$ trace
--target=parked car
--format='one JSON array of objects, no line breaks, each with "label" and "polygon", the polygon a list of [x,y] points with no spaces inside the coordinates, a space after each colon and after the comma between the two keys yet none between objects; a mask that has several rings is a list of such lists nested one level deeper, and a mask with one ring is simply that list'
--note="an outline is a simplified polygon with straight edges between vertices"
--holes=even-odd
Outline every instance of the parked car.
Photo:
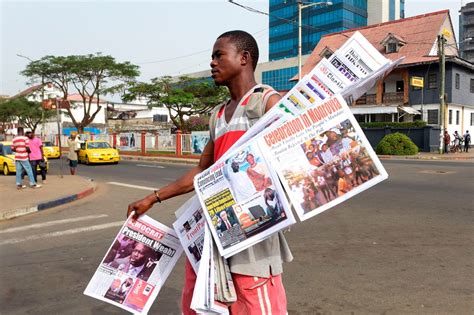
[{"label": "parked car", "polygon": [[43,141],[43,154],[48,158],[60,158],[60,152],[59,147],[54,145],[53,143],[49,141],[45,141],[44,143]]},{"label": "parked car", "polygon": [[[5,142],[0,142],[0,166],[4,175],[7,176],[11,174],[16,173],[16,168],[15,164],[14,153],[11,148],[12,143],[4,141]],[[47,158],[48,157],[45,157],[46,165],[46,169],[48,169],[49,168],[49,164]],[[40,169],[38,165],[37,170],[37,172],[40,172]]]},{"label": "parked car", "polygon": [[93,141],[86,141],[80,145],[81,147],[78,153],[78,162],[88,164],[95,163],[113,163],[117,164],[120,159],[119,151],[114,148],[112,148],[108,142],[104,141],[95,140]]}]

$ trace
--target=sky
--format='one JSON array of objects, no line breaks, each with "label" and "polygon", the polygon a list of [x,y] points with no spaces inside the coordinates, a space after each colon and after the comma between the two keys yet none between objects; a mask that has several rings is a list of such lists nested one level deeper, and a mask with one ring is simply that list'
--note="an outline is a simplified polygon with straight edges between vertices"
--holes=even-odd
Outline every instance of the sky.
[{"label": "sky", "polygon": [[[250,12],[225,0],[156,0],[140,1],[84,0],[80,1],[64,0],[60,1],[32,0],[0,0],[0,95],[13,95],[28,87],[27,79],[20,74],[30,60],[36,60],[48,55],[79,55],[100,52],[105,55],[111,55],[119,62],[129,61],[140,66],[140,81],[148,81],[152,78],[167,75],[175,76],[209,69],[211,49],[216,38],[225,31],[236,29],[242,29],[254,35],[260,47],[260,62],[268,61],[268,16]],[[458,39],[458,12],[461,6],[473,0],[405,0],[406,17],[442,10],[449,8],[456,36]],[[268,0],[233,0],[239,3],[268,13]]]}]

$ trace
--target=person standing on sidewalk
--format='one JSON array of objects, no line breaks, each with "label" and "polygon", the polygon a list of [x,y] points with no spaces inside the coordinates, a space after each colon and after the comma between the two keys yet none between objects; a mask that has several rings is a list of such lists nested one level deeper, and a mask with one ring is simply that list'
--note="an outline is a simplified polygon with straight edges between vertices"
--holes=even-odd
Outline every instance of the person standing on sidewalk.
[{"label": "person standing on sidewalk", "polygon": [[25,170],[28,176],[30,183],[30,188],[39,188],[42,186],[37,184],[32,172],[31,166],[28,160],[28,155],[30,150],[28,144],[29,146],[29,140],[24,134],[24,130],[22,127],[18,127],[17,131],[17,135],[12,141],[12,149],[15,153],[16,180],[17,189],[21,189],[26,187],[22,182],[21,175],[23,170]]},{"label": "person standing on sidewalk", "polygon": [[37,173],[36,171],[39,165],[42,179],[42,183],[46,183],[46,168],[45,161],[43,153],[43,145],[41,139],[35,137],[34,132],[27,132],[26,135],[29,139],[29,145],[30,151],[29,156],[30,164],[32,169],[35,182],[37,182]]},{"label": "person standing on sidewalk", "polygon": [[469,130],[466,130],[466,131],[463,137],[464,137],[464,152],[468,153],[469,147],[471,141],[471,137],[469,133]]},{"label": "person standing on sidewalk", "polygon": [[450,143],[451,139],[449,134],[447,130],[445,130],[443,139],[444,141],[444,152],[446,155],[449,151],[448,150]]},{"label": "person standing on sidewalk", "polygon": [[[230,99],[225,103],[217,106],[212,113],[209,124],[211,137],[204,149],[198,165],[177,180],[171,183],[140,200],[131,203],[128,208],[127,215],[135,212],[134,219],[145,213],[156,203],[194,190],[193,177],[208,168],[224,154],[253,124],[258,119],[282,98],[272,87],[257,84],[254,73],[258,60],[259,53],[257,43],[251,35],[243,31],[230,31],[219,36],[214,45],[211,58],[211,76],[217,86],[227,86],[230,93]],[[287,314],[287,303],[285,290],[282,282],[283,262],[290,262],[293,257],[283,234],[279,232],[243,251],[233,256],[229,260],[230,267],[237,296],[237,301],[230,305],[229,309],[231,314],[247,314],[251,315],[266,314],[283,315]],[[190,307],[196,276],[188,259],[185,266],[185,281],[182,297],[182,313],[186,315],[196,314]]]},{"label": "person standing on sidewalk", "polygon": [[77,153],[79,152],[80,144],[83,143],[79,138],[79,135],[71,134],[67,141],[68,147],[69,147],[68,158],[70,169],[70,174],[75,176],[78,163],[78,155]]}]

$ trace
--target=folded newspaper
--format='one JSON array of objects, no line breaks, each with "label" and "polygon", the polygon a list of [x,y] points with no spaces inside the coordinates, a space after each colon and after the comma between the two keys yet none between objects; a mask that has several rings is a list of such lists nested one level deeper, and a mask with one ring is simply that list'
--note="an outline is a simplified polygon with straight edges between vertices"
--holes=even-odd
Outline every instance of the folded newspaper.
[{"label": "folded newspaper", "polygon": [[205,217],[220,254],[227,258],[261,241],[295,222],[290,206],[292,204],[300,220],[305,220],[357,194],[383,180],[388,176],[351,112],[346,102],[360,97],[388,72],[401,62],[402,58],[393,62],[382,55],[357,31],[347,42],[328,59],[322,59],[311,72],[306,75],[267,113],[253,126],[211,167],[194,177],[194,186],[204,211]]},{"label": "folded newspaper", "polygon": [[146,315],[171,271],[175,265],[182,252],[182,247],[174,230],[143,214],[138,220],[134,221],[130,217],[126,221],[104,257],[85,290],[84,294],[112,304],[133,313]]},{"label": "folded newspaper", "polygon": [[213,281],[197,281],[195,288],[194,301],[193,307],[197,312],[205,313],[226,312],[226,306],[224,303],[236,302],[236,295],[229,267],[226,259],[219,255],[218,251],[210,246],[214,246],[210,232],[207,227],[202,208],[197,196],[193,196],[176,211],[178,218],[173,226],[180,240],[188,259],[199,279],[208,279],[212,273]]}]

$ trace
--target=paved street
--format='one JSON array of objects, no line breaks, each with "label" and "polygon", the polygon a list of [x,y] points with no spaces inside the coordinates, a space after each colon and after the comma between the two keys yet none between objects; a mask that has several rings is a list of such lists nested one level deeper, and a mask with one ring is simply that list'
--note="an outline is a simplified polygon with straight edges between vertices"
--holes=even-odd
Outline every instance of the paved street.
[{"label": "paved street", "polygon": [[[474,170],[472,162],[428,161],[382,161],[390,176],[388,180],[340,205],[303,223],[298,223],[286,234],[296,260],[285,266],[284,281],[287,289],[289,314],[470,314],[474,308],[473,263],[474,259],[473,204],[472,199]],[[126,205],[148,193],[147,188],[159,187],[173,180],[191,167],[174,164],[155,164],[139,161],[122,161],[119,165],[79,166],[78,173],[94,179],[98,185],[97,191],[85,199],[46,211],[0,223],[0,302],[3,314],[126,314],[119,309],[85,296],[82,293],[125,217]],[[182,257],[151,310],[151,314],[179,314],[180,293],[184,271],[184,262]],[[187,197],[181,197],[166,202],[150,211],[150,215],[169,226],[174,220],[174,211]],[[58,161],[53,161],[52,172],[58,173]]]}]

